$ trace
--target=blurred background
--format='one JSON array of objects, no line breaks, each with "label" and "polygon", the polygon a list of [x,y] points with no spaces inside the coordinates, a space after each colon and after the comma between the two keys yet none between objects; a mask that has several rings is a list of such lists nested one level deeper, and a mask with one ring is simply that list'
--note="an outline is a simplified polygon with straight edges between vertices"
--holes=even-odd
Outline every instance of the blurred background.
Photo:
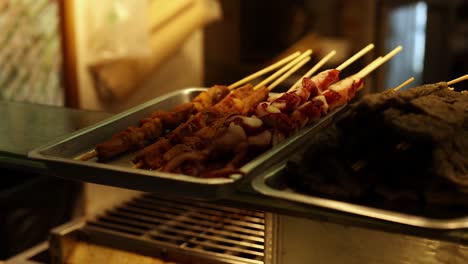
[{"label": "blurred background", "polygon": [[[381,91],[397,85],[412,76],[416,79],[410,86],[449,80],[468,73],[468,2],[460,0],[395,1],[385,0],[331,0],[325,1],[303,0],[274,1],[230,0],[100,0],[0,0],[0,101],[24,102],[114,113],[125,110],[168,92],[189,87],[229,84],[297,50],[313,49],[313,59],[308,63],[309,68],[333,48],[338,53],[324,68],[333,68],[367,44],[374,43],[377,47],[362,59],[345,70],[344,75],[352,74],[377,57],[400,45],[405,48],[402,52],[367,78],[366,92]],[[46,238],[49,228],[67,221],[76,214],[75,200],[80,187],[60,182],[56,185],[46,184],[56,196],[46,198],[47,210],[39,212],[22,210],[18,204],[0,205],[2,226],[0,238],[0,259],[6,258]],[[110,196],[102,197],[102,187],[88,185],[87,200],[101,201],[101,209],[113,202]],[[19,201],[33,196],[33,191],[46,190],[32,186],[29,190],[17,192],[15,198]],[[277,91],[287,88],[299,78],[300,71],[282,84]],[[16,182],[2,184],[2,194],[8,194]],[[86,215],[100,210],[94,203],[86,207]],[[22,181],[29,176],[22,176],[15,172],[15,181]],[[9,228],[28,218],[28,225]],[[27,117],[17,115],[19,122],[27,122]],[[122,198],[115,189],[111,193]],[[26,231],[35,229],[35,235]]]},{"label": "blurred background", "polygon": [[[20,0],[2,0],[0,4],[0,42],[2,46],[0,53],[0,99],[64,106],[83,109],[119,112],[170,91],[193,86],[210,86],[216,84],[229,84],[294,51],[310,48],[314,50],[312,65],[331,49],[337,49],[338,55],[325,67],[333,67],[370,42],[377,47],[363,59],[346,70],[344,74],[350,74],[380,55],[400,44],[404,47],[403,51],[369,78],[366,92],[379,91],[398,84],[413,75],[416,80],[413,85],[448,80],[467,73],[468,33],[467,2],[459,0],[398,1],[380,0],[337,0],[323,1],[303,0],[281,1],[176,0],[172,1],[150,0],[121,1],[113,0],[96,1]],[[299,73],[284,84],[284,88],[298,77]]]}]

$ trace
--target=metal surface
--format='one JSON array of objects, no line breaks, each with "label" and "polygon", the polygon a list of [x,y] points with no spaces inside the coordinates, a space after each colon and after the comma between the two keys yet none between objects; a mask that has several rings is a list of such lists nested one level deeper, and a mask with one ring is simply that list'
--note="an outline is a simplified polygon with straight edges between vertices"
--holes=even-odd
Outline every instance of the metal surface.
[{"label": "metal surface", "polygon": [[264,213],[211,205],[207,203],[166,200],[149,195],[145,195],[113,209],[92,221],[73,223],[58,228],[52,231],[50,243],[50,250],[55,263],[60,263],[65,260],[72,250],[75,242],[79,240],[95,244],[155,257],[181,263],[195,263],[218,264],[222,263],[241,264],[263,264],[264,252]]},{"label": "metal surface", "polygon": [[283,215],[275,215],[273,224],[275,228],[272,234],[267,233],[265,243],[271,244],[275,250],[267,264],[314,263],[328,263],[333,264],[337,263],[358,264],[368,263],[391,264],[439,264],[446,263],[457,264],[468,263],[468,246],[460,244],[408,235],[391,233],[348,225],[338,224]]},{"label": "metal surface", "polygon": [[51,173],[59,177],[138,190],[199,199],[212,200],[226,197],[236,189],[236,184],[239,180],[248,181],[257,175],[262,173],[271,166],[283,160],[306,141],[309,135],[320,130],[324,126],[330,124],[343,107],[334,111],[315,124],[305,128],[246,164],[240,169],[245,175],[234,174],[229,178],[199,178],[186,175],[138,169],[134,168],[131,161],[136,153],[130,153],[110,162],[104,163],[98,163],[95,159],[84,162],[75,158],[94,149],[97,144],[109,138],[115,133],[137,123],[142,118],[159,109],[169,109],[176,105],[189,101],[206,88],[188,88],[160,97],[103,121],[95,125],[71,134],[30,152],[29,157],[45,161]]},{"label": "metal surface", "polygon": [[365,206],[309,195],[297,193],[290,189],[278,187],[280,182],[284,182],[282,171],[286,165],[285,163],[277,165],[264,175],[259,175],[252,181],[252,185],[255,190],[264,195],[308,205],[320,207],[358,215],[396,223],[418,227],[433,229],[443,229],[447,230],[468,228],[468,217],[464,217],[449,219],[438,219],[386,210]]},{"label": "metal surface", "polygon": [[106,118],[111,117],[109,113],[82,110],[34,104],[0,101],[0,111],[1,115],[0,128],[0,153],[11,155],[26,156],[30,150],[37,148],[57,138],[68,134],[73,131],[93,124]]}]

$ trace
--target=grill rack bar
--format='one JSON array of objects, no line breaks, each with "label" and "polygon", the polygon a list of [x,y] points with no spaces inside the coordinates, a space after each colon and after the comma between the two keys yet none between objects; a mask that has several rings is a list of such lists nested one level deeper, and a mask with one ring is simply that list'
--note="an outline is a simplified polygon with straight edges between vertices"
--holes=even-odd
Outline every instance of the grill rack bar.
[{"label": "grill rack bar", "polygon": [[246,263],[259,264],[264,263],[265,221],[263,212],[257,212],[234,208],[219,206],[201,202],[168,200],[149,194],[145,194],[104,212],[93,220],[88,221],[84,229],[90,233],[108,236],[144,244],[148,246],[160,247],[193,253],[200,256],[225,261],[219,263]]}]

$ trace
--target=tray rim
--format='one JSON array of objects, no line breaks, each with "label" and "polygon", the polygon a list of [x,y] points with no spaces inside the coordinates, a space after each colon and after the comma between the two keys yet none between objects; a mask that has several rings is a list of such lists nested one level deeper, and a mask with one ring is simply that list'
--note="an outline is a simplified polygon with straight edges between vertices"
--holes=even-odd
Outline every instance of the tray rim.
[{"label": "tray rim", "polygon": [[442,230],[449,230],[464,229],[468,228],[468,216],[464,217],[441,219],[427,217],[398,212],[367,206],[355,204],[347,202],[293,192],[281,191],[268,186],[265,182],[270,178],[276,176],[286,167],[286,161],[271,168],[266,174],[256,176],[251,183],[252,188],[258,193],[266,196],[312,206],[329,209],[336,211],[385,221],[400,224],[429,229]]}]

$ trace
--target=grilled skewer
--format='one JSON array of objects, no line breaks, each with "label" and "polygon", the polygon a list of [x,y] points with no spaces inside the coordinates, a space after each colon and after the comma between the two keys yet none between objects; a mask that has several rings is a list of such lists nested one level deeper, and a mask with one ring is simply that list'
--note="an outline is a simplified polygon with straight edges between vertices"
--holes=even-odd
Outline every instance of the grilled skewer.
[{"label": "grilled skewer", "polygon": [[[248,159],[250,153],[257,153],[266,149],[273,143],[278,135],[284,134],[283,138],[294,132],[294,126],[288,124],[289,115],[284,113],[279,113],[284,119],[269,123],[265,122],[261,119],[255,116],[247,117],[240,115],[236,115],[224,120],[210,128],[216,132],[200,140],[202,144],[192,146],[181,144],[174,146],[169,152],[175,152],[179,155],[171,154],[172,159],[169,157],[157,164],[162,171],[189,174],[202,177],[219,177],[226,176],[234,172],[238,172],[236,168]],[[373,70],[392,57],[390,55],[386,60],[378,59],[378,64],[372,63],[357,74],[347,78],[337,83],[335,92],[341,96],[347,96],[345,100],[334,101],[334,105],[343,104],[347,102],[363,84],[362,79]],[[217,156],[225,156],[227,152],[229,157],[220,169],[214,169],[206,168],[206,161]],[[323,104],[317,107],[319,113],[330,111],[322,108],[326,105]],[[362,80],[359,82],[355,81],[358,79]],[[396,54],[394,51],[392,56]]]},{"label": "grilled skewer", "polygon": [[[214,106],[207,109],[194,115],[186,122],[181,124],[164,138],[159,140],[163,142],[157,141],[139,152],[135,158],[134,162],[138,168],[146,168],[153,169],[160,167],[163,152],[160,150],[164,148],[166,141],[172,144],[179,144],[186,138],[203,128],[208,127],[214,120],[234,114],[239,114],[246,115],[257,105],[268,97],[269,91],[266,87],[253,87],[249,84],[234,91]],[[273,76],[283,80],[299,69],[298,68],[303,66],[310,59],[309,55],[312,51],[309,50],[282,68],[279,72],[284,74],[280,76],[277,71]],[[265,84],[274,80],[274,78],[268,77]]]},{"label": "grilled skewer", "polygon": [[105,161],[129,150],[141,148],[150,142],[158,138],[163,134],[165,130],[172,129],[195,113],[207,108],[216,103],[223,98],[229,93],[229,89],[225,86],[216,85],[211,88],[205,93],[201,93],[191,102],[180,105],[169,111],[158,111],[151,114],[149,118],[142,119],[139,126],[131,126],[124,130],[112,136],[112,138],[97,145],[96,150],[99,161]]},{"label": "grilled skewer", "polygon": [[268,96],[269,91],[265,88],[254,91],[252,85],[247,85],[235,90],[217,104],[206,110],[193,115],[188,121],[181,124],[164,138],[160,138],[159,140],[140,151],[134,159],[134,163],[137,163],[144,168],[155,168],[151,164],[155,163],[155,156],[159,158],[159,155],[155,155],[154,151],[159,151],[161,143],[159,141],[166,140],[171,144],[176,144],[180,143],[182,139],[190,135],[204,127],[211,125],[214,121],[223,116],[233,113],[238,113],[247,114],[250,109]]},{"label": "grilled skewer", "polygon": [[[152,151],[148,148],[144,150],[147,151],[146,158],[145,160],[145,155],[140,155],[135,161],[139,167],[156,169],[162,166],[164,163],[163,159],[166,158],[167,161],[167,154],[165,158],[164,155],[156,155],[157,157],[156,159],[154,153],[159,152],[161,146],[166,145],[163,143],[157,143],[152,146],[155,151]],[[184,156],[178,156],[176,160],[183,160],[182,157],[191,158],[196,158],[196,156],[191,156],[187,148],[179,147],[177,145],[173,148],[179,150],[185,154]],[[170,140],[174,143],[181,143],[184,138],[188,136],[188,134],[184,134],[182,137],[178,137],[178,140]],[[168,162],[168,165],[163,168],[163,170],[170,170],[173,166],[170,165],[175,163],[173,162]],[[276,73],[265,81],[260,84],[265,84],[269,81],[273,79],[273,78],[279,75]],[[212,131],[222,128],[224,124],[216,124],[217,128],[212,127]],[[199,142],[197,148],[204,144]],[[302,58],[298,57],[295,61]],[[332,56],[326,56],[329,58]],[[200,137],[197,138],[200,139]]]},{"label": "grilled skewer", "polygon": [[[227,95],[231,90],[237,87],[240,83],[244,83],[252,78],[256,78],[262,75],[278,68],[299,56],[301,52],[297,52],[285,58],[227,87],[226,86],[216,85],[206,91],[201,93],[195,98],[191,102],[180,105],[169,111],[157,111],[153,113],[148,117],[141,120],[138,126],[131,126],[126,129],[115,134],[108,140],[97,145],[94,150],[76,159],[84,161],[97,157],[100,162],[109,160],[120,154],[130,150],[141,148],[160,137],[164,131],[172,129],[189,118],[191,115],[204,110],[214,105]],[[306,52],[310,54],[311,50]]]},{"label": "grilled skewer", "polygon": [[333,51],[329,54],[320,62],[308,72],[294,85],[287,92],[272,100],[266,102],[262,102],[257,108],[257,115],[263,116],[280,113],[280,112],[284,114],[292,111],[300,105],[305,103],[310,97],[314,97],[322,93],[333,83],[338,81],[340,72],[352,63],[364,55],[369,51],[373,49],[374,45],[370,44],[358,52],[340,65],[335,69],[326,70],[309,79],[309,77],[318,69],[317,65],[322,65],[324,64],[323,60],[328,59],[335,54]]}]

